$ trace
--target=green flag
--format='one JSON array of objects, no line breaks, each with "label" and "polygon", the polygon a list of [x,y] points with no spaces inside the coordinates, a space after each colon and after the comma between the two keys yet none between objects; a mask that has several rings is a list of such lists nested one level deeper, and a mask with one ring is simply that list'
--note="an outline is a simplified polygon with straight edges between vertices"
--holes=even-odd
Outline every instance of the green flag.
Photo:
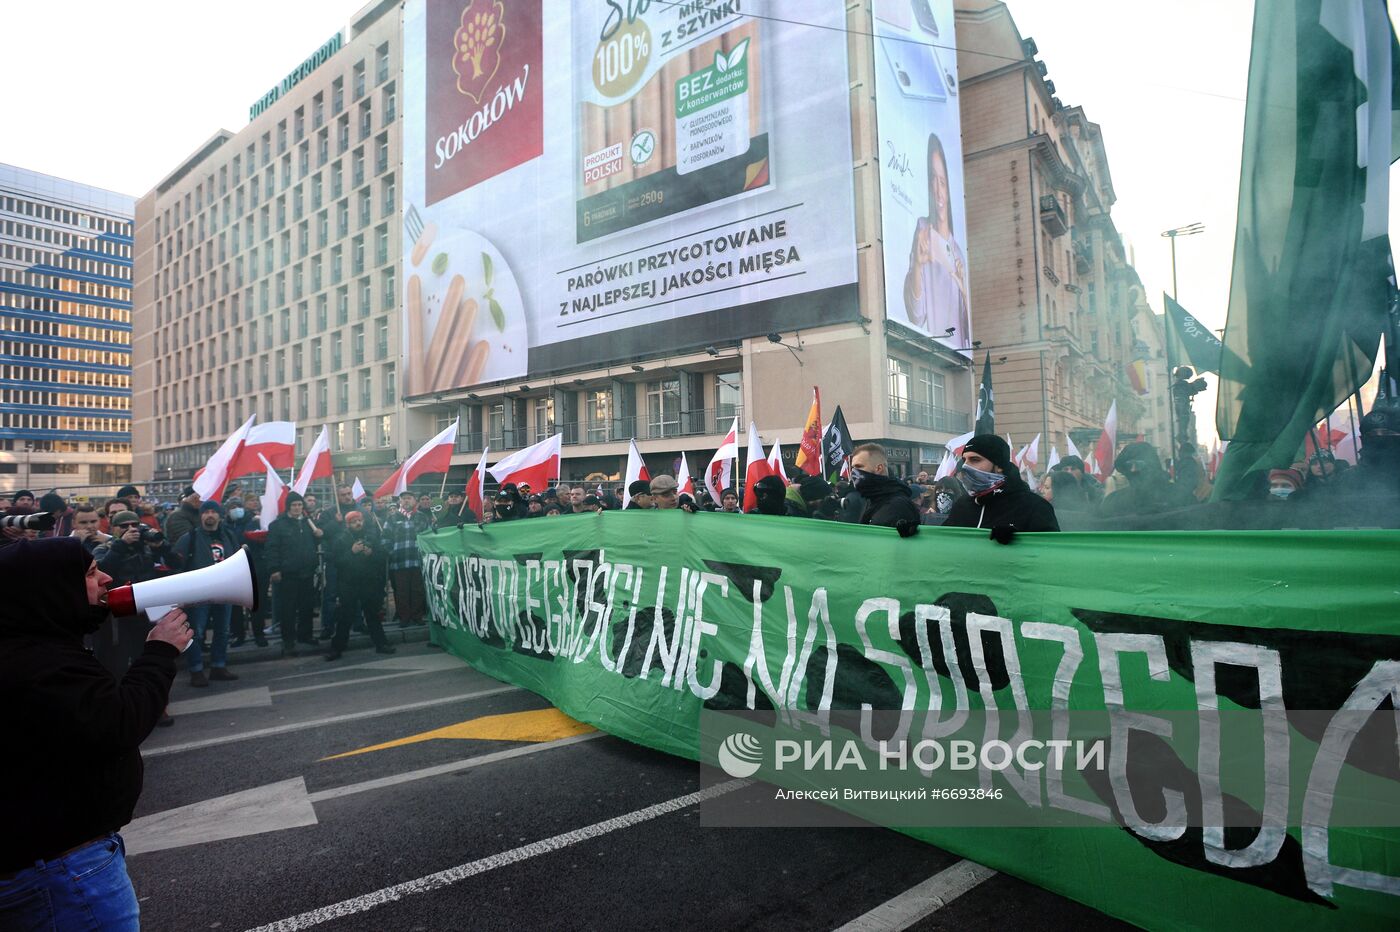
[{"label": "green flag", "polygon": [[1244,364],[1232,353],[1225,351],[1219,338],[1170,296],[1164,293],[1163,297],[1167,320],[1168,369],[1173,369],[1184,362],[1190,364],[1198,373],[1209,372],[1219,375],[1222,371],[1223,357],[1229,362],[1225,364],[1230,378],[1242,379],[1246,377]]},{"label": "green flag", "polygon": [[1216,499],[1239,499],[1250,494],[1249,473],[1290,464],[1309,429],[1358,388],[1372,369],[1390,297],[1391,258],[1388,237],[1388,167],[1400,150],[1391,111],[1398,101],[1395,39],[1383,0],[1275,0],[1256,4],[1245,122],[1238,218],[1224,350],[1242,360],[1244,371],[1222,373],[1216,421],[1220,436],[1231,441],[1215,485]]}]

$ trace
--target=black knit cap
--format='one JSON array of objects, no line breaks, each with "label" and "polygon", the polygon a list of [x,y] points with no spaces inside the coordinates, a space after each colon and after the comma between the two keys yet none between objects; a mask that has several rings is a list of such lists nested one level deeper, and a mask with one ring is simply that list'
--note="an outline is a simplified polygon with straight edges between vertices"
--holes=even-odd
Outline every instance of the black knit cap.
[{"label": "black knit cap", "polygon": [[802,478],[799,483],[800,494],[804,501],[812,501],[822,499],[830,495],[832,491],[831,486],[819,476],[811,475]]},{"label": "black knit cap", "polygon": [[1016,468],[1012,462],[1010,447],[1003,438],[994,434],[984,434],[975,436],[965,445],[964,450],[974,452],[985,458],[1008,474],[1016,472]]}]

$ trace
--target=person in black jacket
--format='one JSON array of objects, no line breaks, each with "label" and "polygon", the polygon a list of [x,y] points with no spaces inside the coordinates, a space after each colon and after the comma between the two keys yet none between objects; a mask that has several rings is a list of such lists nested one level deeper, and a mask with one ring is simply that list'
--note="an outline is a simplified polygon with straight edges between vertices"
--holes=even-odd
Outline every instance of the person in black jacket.
[{"label": "person in black jacket", "polygon": [[901,537],[909,537],[917,533],[921,522],[921,514],[908,485],[888,475],[888,463],[885,449],[880,444],[868,443],[857,447],[852,451],[851,474],[855,490],[861,497],[864,503],[859,523],[896,528]]},{"label": "person in black jacket", "polygon": [[389,645],[382,628],[380,616],[385,596],[387,550],[382,545],[380,536],[372,525],[367,525],[361,511],[350,511],[344,517],[345,529],[332,543],[332,557],[338,570],[340,610],[337,614],[337,626],[326,660],[331,661],[339,659],[347,647],[351,629],[357,619],[362,619],[379,654],[394,654],[396,649]]},{"label": "person in black jacket", "polygon": [[[786,514],[786,486],[782,479],[774,474],[758,479],[753,486],[756,505],[748,510],[747,514],[756,514],[781,516]],[[652,488],[655,489],[655,479]],[[657,492],[653,491],[653,497]]]},{"label": "person in black jacket", "polygon": [[1009,545],[1017,532],[1059,531],[1059,525],[1052,505],[1033,492],[1021,478],[1011,458],[1010,448],[1004,439],[991,433],[973,437],[965,446],[958,477],[970,496],[955,503],[943,526],[950,527],[989,528],[991,539]]},{"label": "person in black jacket", "polygon": [[[208,687],[210,680],[233,681],[239,677],[227,669],[231,613],[231,606],[227,604],[203,604],[190,607],[188,614],[190,623],[196,637],[186,659],[192,687]],[[232,530],[223,525],[223,507],[211,499],[200,506],[200,524],[183,535],[174,544],[170,554],[172,562],[179,571],[186,572],[209,567],[233,556],[239,546]],[[214,631],[209,674],[204,673],[204,632],[211,624]]]},{"label": "person in black jacket", "polygon": [[118,681],[83,646],[83,636],[95,632],[106,618],[106,586],[110,581],[76,538],[22,541],[0,552],[0,578],[24,581],[9,587],[0,605],[0,726],[5,736],[8,763],[0,773],[0,928],[137,928],[140,909],[125,868],[123,843],[117,831],[130,821],[142,788],[143,768],[139,747],[160,720],[175,674],[175,659],[192,638],[184,613],[175,608],[149,629],[144,651]]},{"label": "person in black jacket", "polygon": [[285,502],[285,512],[270,524],[265,550],[265,555],[273,591],[273,612],[283,640],[282,656],[295,656],[296,641],[313,646],[318,645],[313,636],[313,618],[315,606],[315,577],[318,566],[318,542],[324,533],[304,514],[304,498],[296,492],[289,492]]}]

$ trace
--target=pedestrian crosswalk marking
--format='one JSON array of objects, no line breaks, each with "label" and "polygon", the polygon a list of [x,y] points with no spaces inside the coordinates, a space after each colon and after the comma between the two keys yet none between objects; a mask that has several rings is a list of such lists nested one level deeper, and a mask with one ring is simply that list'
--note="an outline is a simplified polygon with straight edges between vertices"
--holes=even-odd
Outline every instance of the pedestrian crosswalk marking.
[{"label": "pedestrian crosswalk marking", "polygon": [[326,761],[398,747],[431,740],[481,740],[541,743],[593,732],[595,728],[572,719],[555,708],[484,716],[386,742],[322,758]]}]

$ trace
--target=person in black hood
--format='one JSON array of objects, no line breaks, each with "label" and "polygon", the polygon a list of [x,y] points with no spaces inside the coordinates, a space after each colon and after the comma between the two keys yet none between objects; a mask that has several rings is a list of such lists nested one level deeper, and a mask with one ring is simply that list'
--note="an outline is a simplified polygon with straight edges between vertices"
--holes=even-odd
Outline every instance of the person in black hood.
[{"label": "person in black hood", "polygon": [[1337,473],[1325,488],[1336,496],[1382,504],[1388,509],[1394,509],[1400,496],[1400,400],[1379,398],[1368,413],[1361,420],[1359,462],[1356,468]]},{"label": "person in black hood", "polygon": [[910,488],[907,484],[888,475],[888,462],[885,449],[880,444],[868,443],[856,447],[852,452],[851,475],[855,491],[862,498],[863,506],[859,523],[896,528],[901,537],[910,537],[918,532],[921,515]]},{"label": "person in black hood", "polygon": [[1026,486],[1012,460],[1010,448],[1004,439],[992,433],[973,437],[965,446],[957,475],[970,497],[956,501],[943,525],[947,527],[990,528],[990,538],[1002,544],[1010,544],[1018,532],[1059,531],[1054,507]]},{"label": "person in black hood", "polygon": [[756,501],[755,507],[748,510],[747,514],[786,515],[786,504],[785,500],[786,486],[780,476],[770,475],[757,480],[753,487]]},{"label": "person in black hood", "polygon": [[1155,448],[1144,441],[1135,441],[1125,445],[1115,458],[1114,469],[1127,480],[1127,486],[1116,490],[1104,498],[1099,507],[1099,516],[1106,517],[1148,515],[1196,504],[1192,490],[1177,486],[1162,467]]},{"label": "person in black hood", "polygon": [[107,617],[106,588],[109,581],[77,538],[22,541],[0,552],[0,578],[26,581],[10,587],[0,606],[0,717],[11,765],[0,768],[0,928],[137,928],[139,907],[126,871],[119,829],[130,821],[142,787],[143,767],[138,748],[161,718],[175,674],[175,660],[193,638],[181,609],[172,610],[150,629],[143,652],[120,680],[108,673],[83,646],[83,637],[96,631]]}]

